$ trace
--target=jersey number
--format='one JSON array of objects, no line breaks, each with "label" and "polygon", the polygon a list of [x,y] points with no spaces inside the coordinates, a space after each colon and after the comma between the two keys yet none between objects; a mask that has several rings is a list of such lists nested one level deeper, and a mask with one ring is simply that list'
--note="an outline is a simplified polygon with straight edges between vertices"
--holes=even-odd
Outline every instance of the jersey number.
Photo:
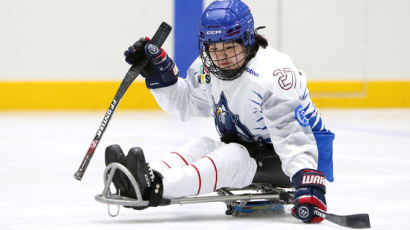
[{"label": "jersey number", "polygon": [[273,76],[276,77],[278,77],[278,81],[279,85],[282,89],[287,90],[291,89],[292,87],[295,88],[296,86],[296,76],[293,70],[292,70],[288,68],[284,68],[282,69],[278,69],[273,72]]}]

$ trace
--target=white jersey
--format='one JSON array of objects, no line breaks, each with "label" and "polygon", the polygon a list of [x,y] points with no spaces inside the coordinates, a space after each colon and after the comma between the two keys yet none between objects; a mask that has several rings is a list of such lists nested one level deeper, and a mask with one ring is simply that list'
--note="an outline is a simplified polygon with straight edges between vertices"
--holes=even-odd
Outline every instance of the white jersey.
[{"label": "white jersey", "polygon": [[310,98],[305,75],[294,65],[290,57],[272,48],[260,48],[255,56],[248,62],[245,70],[239,78],[231,81],[223,81],[210,74],[204,69],[200,57],[196,59],[189,68],[186,79],[179,78],[176,84],[167,87],[150,90],[163,110],[184,120],[194,116],[209,117],[214,117],[216,128],[220,135],[227,133],[236,134],[246,141],[255,141],[261,137],[267,142],[272,144],[282,163],[282,168],[286,175],[291,177],[298,171],[305,168],[318,169],[318,145],[315,138],[314,132],[327,132],[322,121],[321,117]]}]

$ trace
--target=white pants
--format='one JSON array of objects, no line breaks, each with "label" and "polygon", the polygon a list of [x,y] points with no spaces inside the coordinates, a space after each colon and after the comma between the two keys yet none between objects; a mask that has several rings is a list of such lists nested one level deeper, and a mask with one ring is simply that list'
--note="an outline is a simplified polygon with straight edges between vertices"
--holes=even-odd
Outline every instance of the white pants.
[{"label": "white pants", "polygon": [[246,148],[238,144],[234,143],[227,144],[206,137],[202,137],[193,140],[172,152],[164,156],[161,160],[150,163],[151,167],[163,175],[164,198],[174,198],[202,194],[212,192],[222,187],[241,188],[251,184],[256,172],[257,166],[256,162],[249,154]]}]

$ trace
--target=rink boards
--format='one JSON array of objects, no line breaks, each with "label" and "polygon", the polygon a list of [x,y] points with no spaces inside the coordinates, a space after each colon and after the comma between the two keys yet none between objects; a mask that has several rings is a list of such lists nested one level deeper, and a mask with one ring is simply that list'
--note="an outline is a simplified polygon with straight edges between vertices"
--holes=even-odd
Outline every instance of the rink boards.
[{"label": "rink boards", "polygon": [[[35,81],[29,82],[15,81],[17,82],[10,81],[6,82],[0,82],[0,96],[3,100],[0,103],[0,110],[46,110],[50,109],[67,110],[83,110],[106,109],[108,106],[120,84],[120,81]],[[310,81],[308,85],[312,98],[317,107],[322,108],[410,108],[410,81]],[[120,109],[160,109],[143,81],[135,81],[126,93],[119,106]]]}]

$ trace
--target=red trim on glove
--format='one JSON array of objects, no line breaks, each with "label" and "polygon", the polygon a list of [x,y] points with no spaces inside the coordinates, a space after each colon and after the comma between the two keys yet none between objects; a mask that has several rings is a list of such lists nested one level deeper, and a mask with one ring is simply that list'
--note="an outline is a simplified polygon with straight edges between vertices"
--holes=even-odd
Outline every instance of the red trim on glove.
[{"label": "red trim on glove", "polygon": [[327,211],[327,208],[325,204],[323,204],[321,200],[313,196],[307,195],[309,196],[302,196],[297,198],[298,205],[305,204],[309,204],[320,209],[324,211]]},{"label": "red trim on glove", "polygon": [[312,223],[319,223],[323,221],[325,219],[319,216],[313,216],[310,221]]},{"label": "red trim on glove", "polygon": [[166,53],[161,47],[160,51],[161,49],[161,53],[155,58],[161,58],[161,60],[165,58],[167,54]]}]

